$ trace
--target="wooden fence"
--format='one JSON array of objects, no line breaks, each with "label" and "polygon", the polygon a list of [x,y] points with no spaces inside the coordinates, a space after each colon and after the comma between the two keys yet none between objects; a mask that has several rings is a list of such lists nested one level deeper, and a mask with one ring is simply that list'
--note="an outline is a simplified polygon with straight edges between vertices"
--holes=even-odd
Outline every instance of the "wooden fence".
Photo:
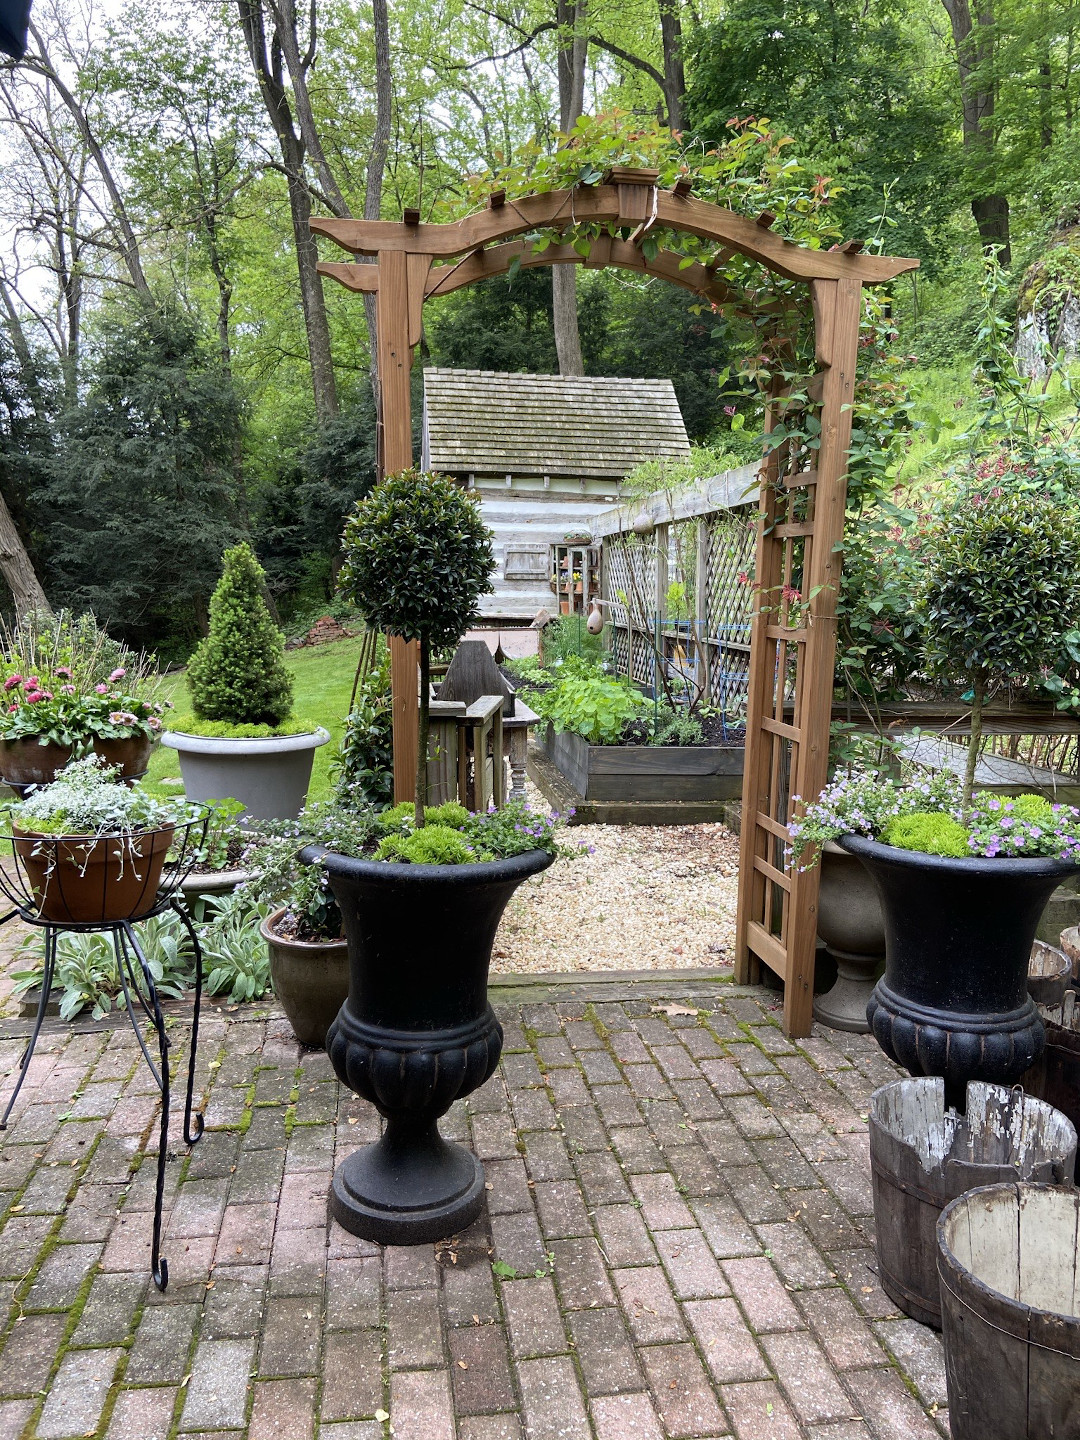
[{"label": "wooden fence", "polygon": [[757,467],[747,466],[604,512],[593,523],[593,534],[601,545],[603,603],[615,670],[640,684],[649,693],[671,691],[703,700],[735,727],[745,721],[749,673]]}]

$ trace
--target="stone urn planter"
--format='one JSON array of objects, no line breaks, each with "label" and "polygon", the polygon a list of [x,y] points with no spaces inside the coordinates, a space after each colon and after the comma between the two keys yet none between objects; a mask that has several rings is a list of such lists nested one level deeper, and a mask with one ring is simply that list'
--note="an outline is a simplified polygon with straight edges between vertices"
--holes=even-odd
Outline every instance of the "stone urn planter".
[{"label": "stone urn planter", "polygon": [[305,941],[280,935],[276,928],[287,910],[283,907],[267,917],[260,925],[260,933],[267,943],[274,994],[283,1006],[297,1040],[310,1047],[321,1049],[325,1047],[328,1030],[346,999],[349,988],[349,965],[346,940],[342,939]]},{"label": "stone urn planter", "polygon": [[350,966],[349,994],[327,1036],[326,1048],[341,1082],[375,1105],[388,1122],[381,1140],[348,1156],[334,1173],[330,1213],[348,1231],[382,1244],[420,1244],[443,1238],[468,1226],[481,1210],[485,1194],[483,1167],[471,1151],[442,1139],[436,1123],[455,1101],[483,1085],[494,1072],[501,1052],[502,1029],[486,998],[491,947],[506,904],[521,882],[550,866],[554,857],[542,850],[494,862],[457,865],[415,865],[356,859],[312,846],[301,851],[302,861],[324,863],[343,919]]},{"label": "stone urn planter", "polygon": [[822,848],[817,931],[837,965],[837,980],[830,990],[814,999],[813,1017],[831,1028],[854,1033],[868,1033],[867,1007],[885,957],[885,926],[879,896],[873,879],[862,861],[830,840]]},{"label": "stone urn planter", "polygon": [[867,1010],[871,1028],[883,1051],[913,1074],[944,1077],[947,1103],[963,1111],[967,1081],[974,1079],[1013,1085],[1041,1053],[1045,1040],[1044,1025],[1027,990],[1028,962],[1044,903],[1061,880],[1077,871],[1069,861],[1049,858],[948,858],[900,849],[861,836],[847,835],[838,844],[863,862],[874,879],[881,901],[886,931],[886,971],[875,988]]},{"label": "stone urn planter", "polygon": [[178,751],[186,797],[199,803],[233,797],[244,805],[242,824],[261,819],[290,819],[298,817],[307,795],[315,750],[329,741],[330,733],[322,727],[305,734],[249,739],[209,737],[167,730],[162,736],[162,743]]}]

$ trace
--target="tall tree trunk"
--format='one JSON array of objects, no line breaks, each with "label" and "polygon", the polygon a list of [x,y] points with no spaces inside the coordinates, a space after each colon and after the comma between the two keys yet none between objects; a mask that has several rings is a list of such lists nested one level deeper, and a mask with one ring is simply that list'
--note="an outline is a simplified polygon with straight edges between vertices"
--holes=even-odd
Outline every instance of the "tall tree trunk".
[{"label": "tall tree trunk", "polygon": [[16,615],[19,619],[32,611],[53,613],[32,563],[15,525],[5,500],[0,495],[0,570],[12,593]]},{"label": "tall tree trunk", "polygon": [[964,148],[973,172],[976,192],[971,201],[971,208],[984,248],[999,247],[1001,263],[1007,266],[1011,261],[1008,197],[994,188],[993,166],[995,146],[994,113],[995,109],[994,52],[994,14],[992,0],[984,0],[973,19],[970,0],[941,0],[950,20],[959,74]]},{"label": "tall tree trunk", "polygon": [[686,88],[682,41],[681,22],[677,0],[659,0],[659,5],[663,54],[664,94],[667,113],[667,123],[670,129],[681,132],[684,127],[683,105]]},{"label": "tall tree trunk", "polygon": [[266,109],[277,134],[286,181],[296,252],[301,300],[308,346],[315,407],[321,421],[335,416],[338,406],[328,321],[321,283],[317,273],[317,247],[309,226],[311,209],[310,195],[304,172],[305,142],[296,127],[286,93],[282,63],[283,42],[276,29],[272,40],[268,40],[262,0],[237,0],[240,21],[250,57]]},{"label": "tall tree trunk", "polygon": [[[557,15],[559,28],[558,71],[560,102],[560,129],[565,134],[569,132],[583,112],[585,70],[588,42],[585,26],[585,0],[557,0]],[[581,350],[576,288],[577,267],[569,264],[552,266],[553,323],[560,373],[564,375],[584,375],[584,368]]]}]

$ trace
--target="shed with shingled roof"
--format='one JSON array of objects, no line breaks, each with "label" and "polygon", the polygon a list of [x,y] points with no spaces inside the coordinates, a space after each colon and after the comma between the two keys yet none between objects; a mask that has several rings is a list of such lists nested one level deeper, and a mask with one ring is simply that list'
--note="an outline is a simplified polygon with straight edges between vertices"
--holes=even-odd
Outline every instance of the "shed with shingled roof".
[{"label": "shed with shingled roof", "polygon": [[589,529],[591,516],[619,501],[623,479],[635,466],[652,459],[684,460],[691,450],[671,380],[517,374],[431,367],[424,370],[423,466],[453,475],[480,493],[483,514],[493,533],[498,565],[494,593],[480,602],[483,613],[493,616],[530,616],[554,601],[550,582],[555,547],[569,537],[581,538]]}]

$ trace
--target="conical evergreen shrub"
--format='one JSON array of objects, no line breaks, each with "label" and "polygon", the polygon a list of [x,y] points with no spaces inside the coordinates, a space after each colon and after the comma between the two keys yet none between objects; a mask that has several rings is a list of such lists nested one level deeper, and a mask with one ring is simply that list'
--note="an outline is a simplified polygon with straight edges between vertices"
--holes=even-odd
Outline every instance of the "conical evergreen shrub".
[{"label": "conical evergreen shrub", "polygon": [[193,711],[199,719],[242,725],[254,724],[281,725],[292,711],[292,679],[284,664],[284,639],[272,620],[262,595],[263,571],[249,545],[244,542],[224,552],[222,574],[210,603],[209,634],[198,646],[189,663],[188,672]]}]

